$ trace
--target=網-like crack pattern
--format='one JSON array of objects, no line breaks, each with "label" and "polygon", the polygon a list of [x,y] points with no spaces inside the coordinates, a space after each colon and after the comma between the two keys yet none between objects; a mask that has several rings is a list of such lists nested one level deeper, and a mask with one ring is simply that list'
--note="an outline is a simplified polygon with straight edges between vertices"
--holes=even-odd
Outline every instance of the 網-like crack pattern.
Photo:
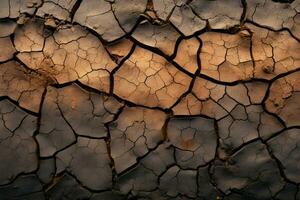
[{"label": "\u7db2-like crack pattern", "polygon": [[0,200],[208,200],[300,200],[300,60],[300,0],[0,0]]}]

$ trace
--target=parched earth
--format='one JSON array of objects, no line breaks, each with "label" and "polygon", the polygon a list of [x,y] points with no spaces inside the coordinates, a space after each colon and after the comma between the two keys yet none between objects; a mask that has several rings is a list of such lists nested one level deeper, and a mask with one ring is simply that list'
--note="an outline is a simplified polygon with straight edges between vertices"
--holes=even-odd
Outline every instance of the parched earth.
[{"label": "parched earth", "polygon": [[0,200],[127,200],[293,200],[300,200],[300,0],[0,0]]}]

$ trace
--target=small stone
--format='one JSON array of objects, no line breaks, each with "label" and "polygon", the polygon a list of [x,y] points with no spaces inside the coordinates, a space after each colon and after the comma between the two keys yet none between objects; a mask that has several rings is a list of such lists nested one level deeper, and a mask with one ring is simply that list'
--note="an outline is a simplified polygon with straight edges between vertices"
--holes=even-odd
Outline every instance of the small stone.
[{"label": "small stone", "polygon": [[268,74],[270,74],[274,71],[274,67],[269,65],[265,66],[263,66],[263,71]]},{"label": "small stone", "polygon": [[48,26],[55,28],[57,27],[57,25],[54,19],[52,18],[47,18],[45,21],[45,25]]}]

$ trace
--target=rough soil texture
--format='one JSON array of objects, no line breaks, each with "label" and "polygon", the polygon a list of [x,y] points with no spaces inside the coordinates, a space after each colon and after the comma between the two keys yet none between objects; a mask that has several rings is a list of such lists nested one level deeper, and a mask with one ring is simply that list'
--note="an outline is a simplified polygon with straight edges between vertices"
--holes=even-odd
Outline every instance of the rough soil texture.
[{"label": "rough soil texture", "polygon": [[127,200],[193,200],[300,200],[300,0],[0,0],[0,200]]}]

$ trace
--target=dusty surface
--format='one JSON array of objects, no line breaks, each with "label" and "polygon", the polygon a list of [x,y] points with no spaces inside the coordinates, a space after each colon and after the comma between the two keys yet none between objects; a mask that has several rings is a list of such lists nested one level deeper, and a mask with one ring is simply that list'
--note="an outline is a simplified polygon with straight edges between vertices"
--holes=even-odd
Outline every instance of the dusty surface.
[{"label": "dusty surface", "polygon": [[191,199],[208,200],[300,200],[300,0],[68,0],[0,0],[0,200],[81,200],[85,199],[98,200],[187,200]]}]

